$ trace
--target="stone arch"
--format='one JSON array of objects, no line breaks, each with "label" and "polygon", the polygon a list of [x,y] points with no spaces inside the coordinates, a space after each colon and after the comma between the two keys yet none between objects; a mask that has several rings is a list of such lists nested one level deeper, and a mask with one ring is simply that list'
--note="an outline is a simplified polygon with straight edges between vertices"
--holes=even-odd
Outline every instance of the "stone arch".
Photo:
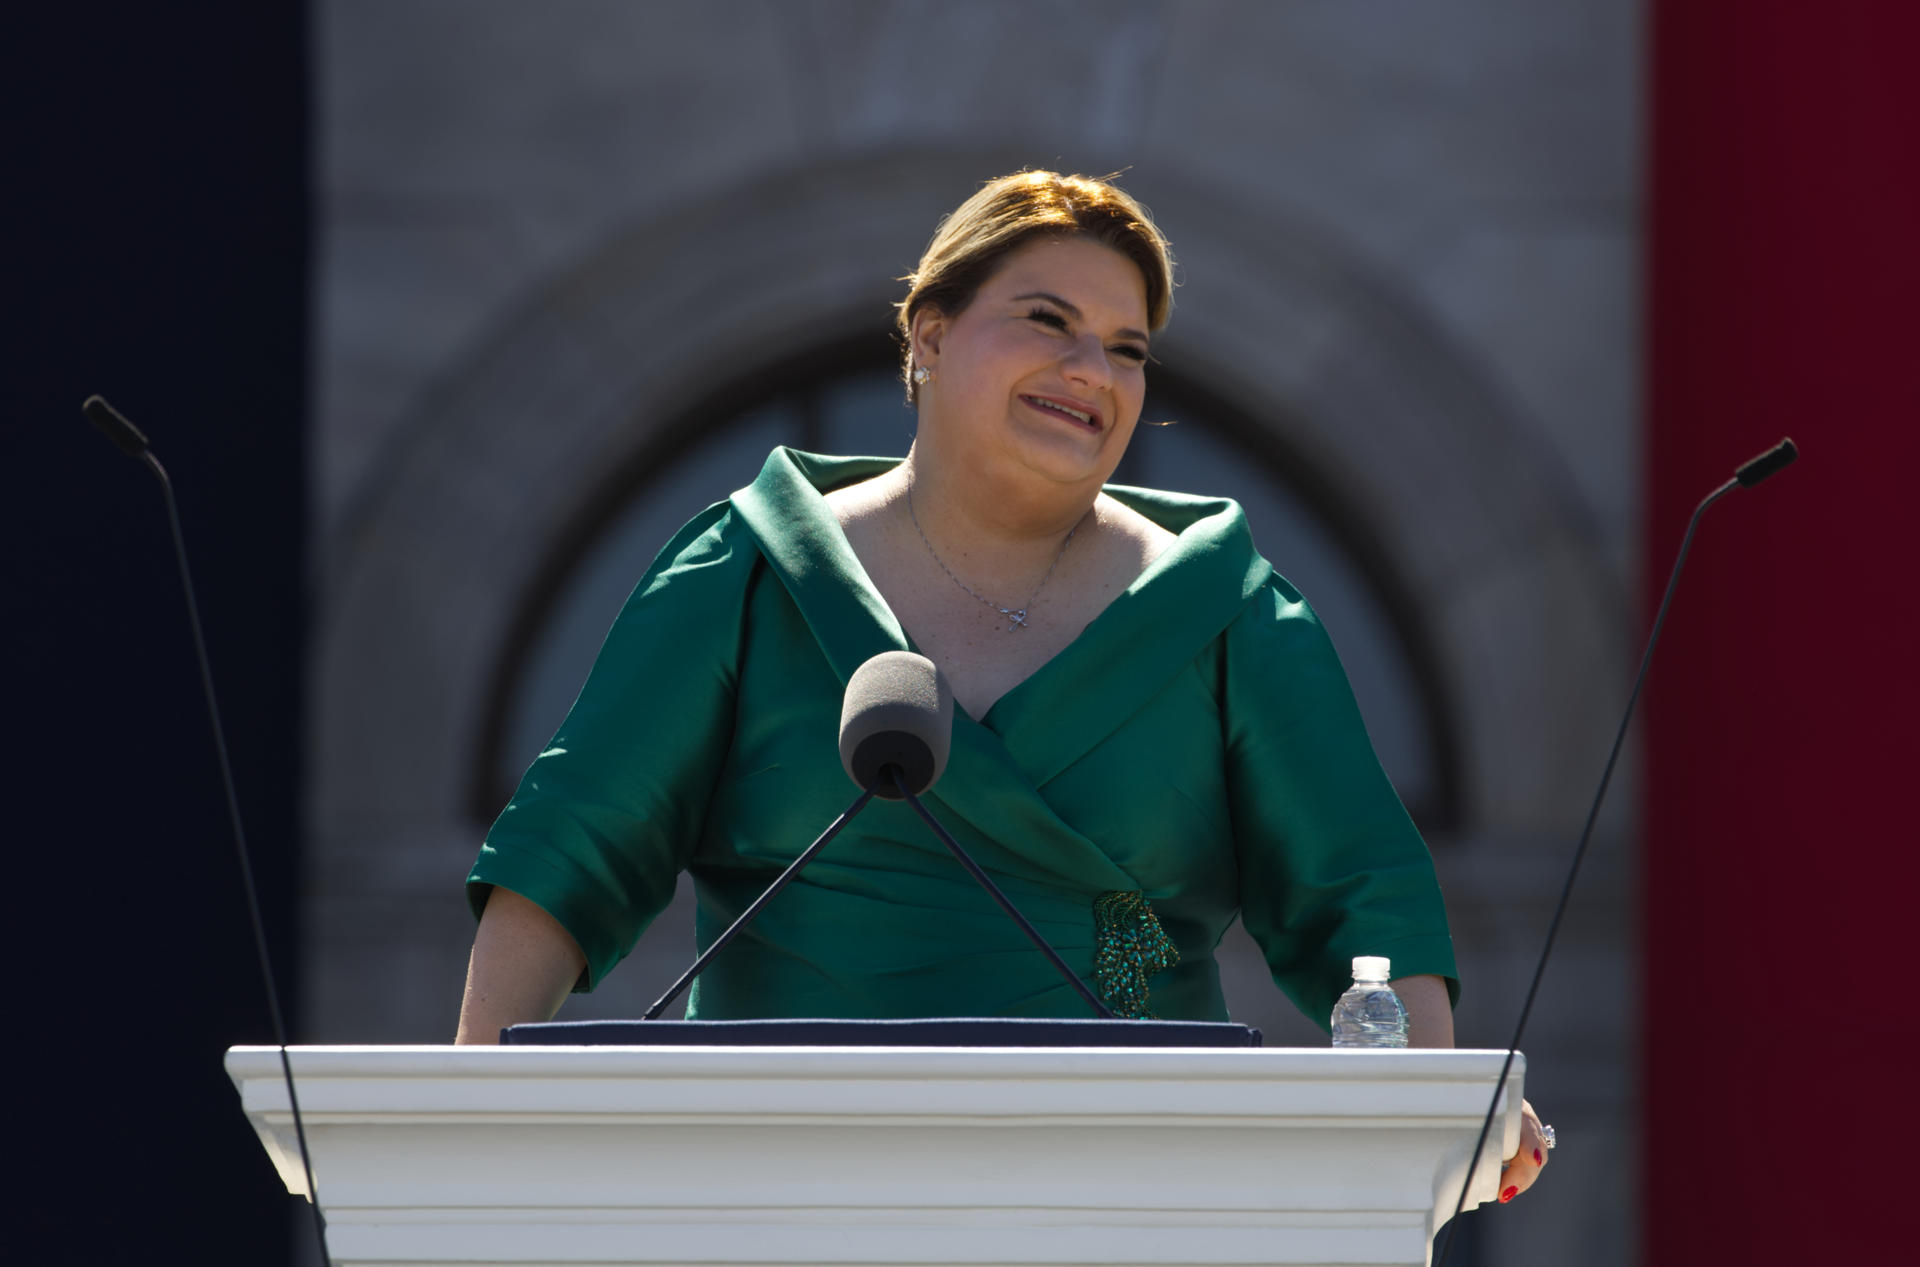
[{"label": "stone arch", "polygon": [[[504,320],[431,391],[397,434],[325,552],[323,621],[316,635],[309,801],[319,962],[369,953],[384,970],[339,974],[361,992],[352,1004],[315,989],[315,1017],[367,1015],[367,982],[397,982],[393,964],[427,963],[465,940],[464,910],[447,901],[478,840],[466,801],[485,685],[514,620],[514,608],[599,473],[631,461],[653,432],[739,374],[801,344],[871,327],[883,319],[934,222],[987,172],[1017,166],[1004,155],[915,153],[860,158],[765,176],[632,228],[556,277]],[[1135,187],[1174,234],[1186,285],[1159,354],[1302,457],[1330,498],[1351,508],[1423,607],[1439,664],[1463,710],[1470,828],[1520,831],[1556,827],[1580,808],[1570,789],[1591,776],[1624,670],[1625,603],[1554,459],[1483,376],[1402,293],[1372,274],[1324,228],[1168,174],[1157,188]],[[429,894],[448,919],[369,933],[356,898]],[[418,1035],[397,993],[380,1034]],[[366,936],[424,940],[370,951]],[[345,946],[339,929],[351,918],[360,941]]]}]

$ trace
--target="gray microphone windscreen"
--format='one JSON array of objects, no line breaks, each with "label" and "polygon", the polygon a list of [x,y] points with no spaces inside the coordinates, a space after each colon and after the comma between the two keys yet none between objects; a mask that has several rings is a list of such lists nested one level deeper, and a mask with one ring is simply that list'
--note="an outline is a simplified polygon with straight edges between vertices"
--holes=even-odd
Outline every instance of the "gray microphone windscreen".
[{"label": "gray microphone windscreen", "polygon": [[877,788],[877,796],[898,801],[902,795],[883,772],[887,766],[898,767],[908,790],[917,796],[932,787],[943,772],[948,759],[953,721],[953,701],[948,682],[928,658],[908,651],[888,651],[868,659],[852,675],[845,691],[839,741],[841,760],[851,779],[863,789]]}]

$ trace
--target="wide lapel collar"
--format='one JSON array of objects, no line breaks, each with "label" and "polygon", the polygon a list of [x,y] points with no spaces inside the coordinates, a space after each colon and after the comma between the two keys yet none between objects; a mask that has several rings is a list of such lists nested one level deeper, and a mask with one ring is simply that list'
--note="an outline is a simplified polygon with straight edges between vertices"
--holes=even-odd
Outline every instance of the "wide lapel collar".
[{"label": "wide lapel collar", "polygon": [[[822,495],[823,491],[883,472],[898,459],[822,457],[781,447],[773,451],[755,482],[729,498],[813,633],[831,667],[844,684],[864,661],[885,650],[913,649],[902,627],[872,584]],[[1140,887],[1092,841],[1059,817],[996,734],[957,708],[949,764],[940,784],[927,796],[999,848],[989,863],[999,872],[1056,884],[1062,876],[1092,892]]]},{"label": "wide lapel collar", "polygon": [[1175,541],[1060,654],[997,701],[985,718],[1026,777],[1040,788],[1124,724],[1218,635],[1273,573],[1270,564],[1256,552],[1243,512],[1235,502],[1109,485],[1109,495],[1179,535]]},{"label": "wide lapel collar", "polygon": [[822,495],[825,490],[875,476],[897,464],[898,459],[824,457],[781,447],[773,449],[755,482],[728,499],[756,539],[762,553],[800,611],[837,676],[844,684],[862,663],[883,651],[909,649],[909,642],[896,617],[873,586]]}]

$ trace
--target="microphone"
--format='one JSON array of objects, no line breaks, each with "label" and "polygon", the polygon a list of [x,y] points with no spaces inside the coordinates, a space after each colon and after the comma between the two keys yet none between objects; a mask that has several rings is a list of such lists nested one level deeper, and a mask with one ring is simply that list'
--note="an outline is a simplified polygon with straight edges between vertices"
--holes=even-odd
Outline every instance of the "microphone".
[{"label": "microphone", "polygon": [[875,797],[908,801],[973,879],[982,886],[1102,1019],[1119,1019],[1067,964],[957,841],[933,817],[918,798],[935,784],[947,765],[954,719],[951,686],[930,659],[915,653],[899,650],[880,653],[861,664],[849,680],[843,699],[839,746],[843,767],[861,792],[851,805],[773,881],[641,1018],[655,1021],[724,947]]},{"label": "microphone", "polygon": [[1750,460],[1737,469],[1735,479],[1743,487],[1751,487],[1768,478],[1797,459],[1798,451],[1791,438],[1783,438],[1775,447]]},{"label": "microphone", "polygon": [[1706,510],[1735,489],[1757,485],[1797,459],[1798,450],[1791,438],[1783,438],[1777,445],[1738,467],[1734,476],[1707,495],[1697,506],[1689,521],[1652,626],[1626,707],[1574,855],[1503,1065],[1455,1207],[1441,1251],[1433,1267],[1444,1267],[1464,1205],[1535,998],[1606,792],[1698,524]]},{"label": "microphone", "polygon": [[324,1220],[320,1206],[287,1049],[287,1039],[275,986],[262,917],[239,809],[220,712],[217,704],[198,607],[190,577],[184,540],[170,478],[151,450],[146,436],[98,394],[83,402],[83,414],[124,453],[145,463],[161,482],[197,656],[250,915],[258,963],[263,976],[272,1028],[280,1058],[305,1176],[322,1263],[330,1265]]},{"label": "microphone", "polygon": [[944,772],[949,753],[953,718],[953,698],[945,676],[925,657],[906,651],[889,651],[863,662],[849,680],[844,699],[839,742],[842,764],[855,785],[890,800],[902,799],[901,789],[884,772],[892,766],[906,790],[914,794],[926,792]]},{"label": "microphone", "polygon": [[98,394],[88,397],[82,406],[84,415],[127,455],[136,459],[146,457],[149,449],[148,438]]}]

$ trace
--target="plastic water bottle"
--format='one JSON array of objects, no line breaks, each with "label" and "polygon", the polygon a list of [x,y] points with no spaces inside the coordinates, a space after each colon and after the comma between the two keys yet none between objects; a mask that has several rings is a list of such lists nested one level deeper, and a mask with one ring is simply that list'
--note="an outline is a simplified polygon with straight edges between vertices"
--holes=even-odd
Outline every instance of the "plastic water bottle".
[{"label": "plastic water bottle", "polygon": [[1408,1042],[1407,1017],[1404,1006],[1389,985],[1390,958],[1377,956],[1357,956],[1352,959],[1353,984],[1338,1000],[1332,1016],[1332,1045],[1337,1048],[1405,1048]]}]

